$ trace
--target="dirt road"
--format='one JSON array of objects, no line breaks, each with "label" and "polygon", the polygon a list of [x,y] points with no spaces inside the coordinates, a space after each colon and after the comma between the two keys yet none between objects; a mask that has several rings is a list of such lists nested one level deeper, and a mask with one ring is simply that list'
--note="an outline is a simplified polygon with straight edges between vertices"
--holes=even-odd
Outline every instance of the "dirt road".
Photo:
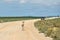
[{"label": "dirt road", "polygon": [[0,23],[0,40],[52,40],[52,38],[46,37],[45,37],[43,33],[40,33],[39,35],[38,31],[34,26],[34,22],[40,20],[39,18],[38,20],[36,19],[34,20],[25,20],[24,23],[24,31],[22,31],[22,26],[21,26],[23,21],[16,21],[12,22]]}]

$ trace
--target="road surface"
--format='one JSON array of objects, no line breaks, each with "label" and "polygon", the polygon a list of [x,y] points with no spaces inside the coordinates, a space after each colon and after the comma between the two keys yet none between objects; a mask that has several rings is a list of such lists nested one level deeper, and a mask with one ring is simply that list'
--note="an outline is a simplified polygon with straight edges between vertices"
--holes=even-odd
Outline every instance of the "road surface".
[{"label": "road surface", "polygon": [[16,21],[12,22],[0,23],[0,40],[52,40],[52,38],[46,37],[45,36],[43,33],[39,33],[38,31],[34,26],[34,22],[39,20],[41,19],[37,19],[33,20],[24,20],[24,31],[22,31],[22,27],[21,26],[23,21]]}]

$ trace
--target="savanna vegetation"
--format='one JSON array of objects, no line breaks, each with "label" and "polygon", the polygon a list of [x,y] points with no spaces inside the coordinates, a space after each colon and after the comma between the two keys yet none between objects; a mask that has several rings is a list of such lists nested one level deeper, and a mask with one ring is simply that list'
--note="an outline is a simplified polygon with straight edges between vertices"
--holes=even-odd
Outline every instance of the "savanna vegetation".
[{"label": "savanna vegetation", "polygon": [[34,26],[35,24],[35,26],[39,31],[40,34],[41,32],[45,34],[45,36],[47,36],[53,38],[53,40],[60,40],[60,18],[55,19],[45,20],[43,20],[35,22]]},{"label": "savanna vegetation", "polygon": [[15,21],[26,20],[33,19],[37,19],[41,17],[33,17],[27,16],[29,17],[0,17],[0,23],[5,22]]}]

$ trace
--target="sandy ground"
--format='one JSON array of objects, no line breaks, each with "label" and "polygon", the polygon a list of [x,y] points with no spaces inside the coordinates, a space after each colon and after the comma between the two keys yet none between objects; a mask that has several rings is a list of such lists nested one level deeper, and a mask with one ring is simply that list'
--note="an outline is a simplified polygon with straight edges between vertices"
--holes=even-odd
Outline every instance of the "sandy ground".
[{"label": "sandy ground", "polygon": [[38,31],[34,26],[34,22],[39,20],[41,19],[37,19],[33,20],[25,20],[24,23],[24,31],[22,31],[22,26],[21,26],[23,21],[16,21],[12,22],[0,23],[0,40],[52,40],[52,38],[46,37],[45,36],[43,33],[40,33],[39,35]]}]

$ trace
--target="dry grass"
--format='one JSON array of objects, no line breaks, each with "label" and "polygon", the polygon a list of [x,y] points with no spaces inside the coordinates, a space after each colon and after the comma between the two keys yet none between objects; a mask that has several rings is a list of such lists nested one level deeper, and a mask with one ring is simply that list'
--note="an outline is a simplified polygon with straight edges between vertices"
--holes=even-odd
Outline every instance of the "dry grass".
[{"label": "dry grass", "polygon": [[60,40],[60,18],[57,19],[45,20],[35,22],[35,27],[41,32],[45,33],[45,35],[51,37],[55,39],[53,40]]}]

